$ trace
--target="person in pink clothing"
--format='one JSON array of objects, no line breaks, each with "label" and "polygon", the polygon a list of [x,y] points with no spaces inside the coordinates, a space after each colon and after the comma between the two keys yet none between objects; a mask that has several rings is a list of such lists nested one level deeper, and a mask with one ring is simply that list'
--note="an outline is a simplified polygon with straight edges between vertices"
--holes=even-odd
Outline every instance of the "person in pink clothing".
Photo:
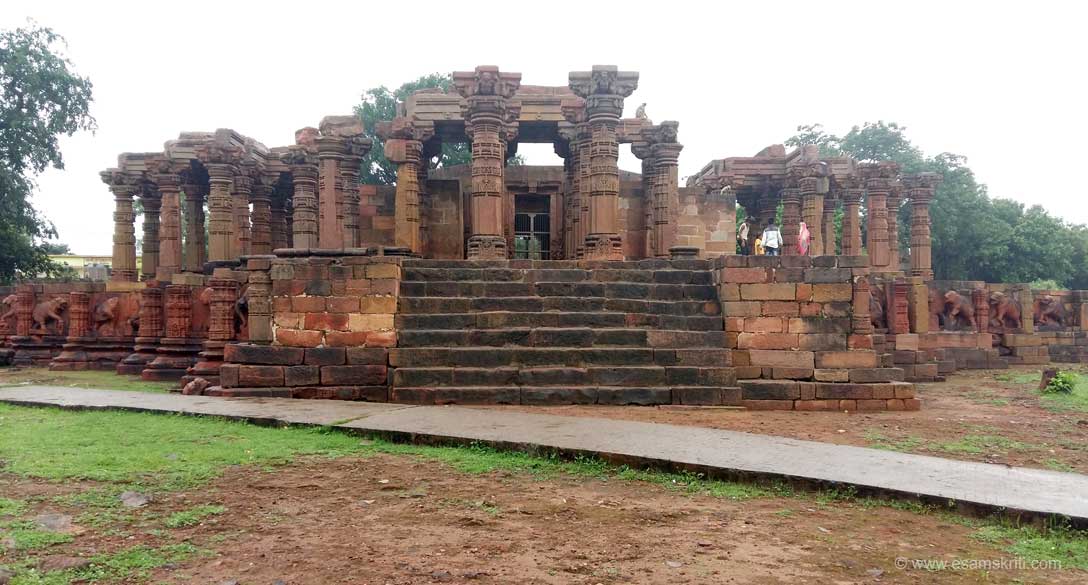
[{"label": "person in pink clothing", "polygon": [[808,255],[811,239],[811,234],[806,223],[804,221],[800,222],[797,246],[798,253],[803,256]]}]

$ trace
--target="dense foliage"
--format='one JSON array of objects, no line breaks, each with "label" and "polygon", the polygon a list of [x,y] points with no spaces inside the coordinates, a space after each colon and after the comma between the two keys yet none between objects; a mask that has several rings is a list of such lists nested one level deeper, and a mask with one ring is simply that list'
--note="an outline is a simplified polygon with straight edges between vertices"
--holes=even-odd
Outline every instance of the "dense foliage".
[{"label": "dense foliage", "polygon": [[[906,127],[880,121],[856,126],[842,137],[827,133],[820,124],[800,126],[797,134],[785,142],[790,146],[817,144],[825,156],[846,155],[861,161],[891,160],[901,164],[905,173],[932,171],[943,175],[943,181],[937,190],[930,212],[932,220],[933,264],[936,278],[952,280],[983,280],[989,282],[1028,282],[1050,279],[1067,288],[1088,289],[1088,227],[1068,223],[1050,214],[1039,205],[1028,207],[1015,201],[989,197],[985,185],[978,182],[963,156],[945,152],[928,157],[906,137]],[[910,226],[910,205],[905,203],[899,211],[899,226]],[[899,230],[902,250],[909,248],[909,227]]]},{"label": "dense foliage", "polygon": [[[364,184],[393,185],[396,180],[396,165],[388,161],[384,156],[383,141],[377,134],[377,123],[392,120],[398,113],[398,106],[414,92],[421,89],[439,89],[448,93],[452,86],[452,75],[433,73],[405,83],[393,91],[384,86],[369,89],[362,95],[362,103],[355,107],[355,112],[363,121],[366,136],[373,141],[373,146],[367,156],[361,160],[360,182]],[[441,155],[429,161],[430,169],[463,164],[468,164],[471,160],[471,145],[467,143],[449,143],[443,142]],[[510,160],[510,164],[519,164],[523,163],[521,155],[517,155]]]},{"label": "dense foliage", "polygon": [[71,63],[57,48],[64,40],[49,28],[30,26],[9,31],[0,31],[0,283],[9,283],[17,279],[39,275],[53,276],[61,273],[62,267],[50,261],[43,241],[56,235],[54,227],[36,211],[30,200],[35,185],[34,177],[49,167],[64,168],[58,144],[60,135],[71,135],[80,130],[94,130],[95,122],[88,112],[92,97],[90,80],[73,73]]}]

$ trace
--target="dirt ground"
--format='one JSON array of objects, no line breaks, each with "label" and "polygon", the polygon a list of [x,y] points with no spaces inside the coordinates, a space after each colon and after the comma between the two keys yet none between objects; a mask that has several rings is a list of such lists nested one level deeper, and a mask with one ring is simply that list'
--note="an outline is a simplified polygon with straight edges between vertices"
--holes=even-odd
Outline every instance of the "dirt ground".
[{"label": "dirt ground", "polygon": [[879,412],[875,413],[743,411],[716,409],[679,409],[640,407],[585,406],[530,407],[514,406],[480,407],[575,416],[600,417],[716,428],[841,444],[874,447],[951,458],[1088,473],[1088,412],[1073,410],[1061,411],[1040,400],[1037,388],[1041,367],[1024,367],[1007,370],[961,371],[944,382],[917,385],[922,407],[919,412]]},{"label": "dirt ground", "polygon": [[[82,554],[134,544],[162,545],[161,532],[139,529],[141,521],[202,504],[223,505],[227,511],[171,534],[212,552],[152,572],[150,583],[326,584],[523,583],[527,584],[602,583],[1084,583],[1084,571],[1024,570],[928,570],[897,567],[897,558],[934,560],[1006,558],[1011,555],[970,536],[977,530],[943,514],[926,514],[851,501],[823,501],[813,495],[771,496],[739,501],[704,495],[688,495],[646,482],[561,475],[544,479],[521,473],[497,472],[475,475],[455,471],[444,464],[405,456],[381,455],[331,460],[306,459],[270,472],[237,466],[209,486],[194,491],[161,495],[134,516],[84,534],[73,543],[52,547],[51,554]],[[0,489],[7,497],[28,498],[81,488],[80,484],[59,486],[0,474]],[[77,515],[78,511],[49,501],[32,512],[57,511]]]}]

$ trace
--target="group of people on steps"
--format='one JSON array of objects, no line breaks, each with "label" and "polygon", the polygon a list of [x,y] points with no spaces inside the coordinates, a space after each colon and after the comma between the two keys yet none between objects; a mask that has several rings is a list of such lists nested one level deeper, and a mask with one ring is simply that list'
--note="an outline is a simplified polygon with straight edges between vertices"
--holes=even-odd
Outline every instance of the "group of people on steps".
[{"label": "group of people on steps", "polygon": [[[737,248],[738,254],[747,255],[759,255],[780,256],[784,245],[784,241],[780,229],[772,219],[761,233],[755,233],[750,218],[746,217],[737,228]],[[805,222],[801,221],[799,228],[797,251],[799,255],[808,255],[809,247],[811,240],[811,234]]]}]

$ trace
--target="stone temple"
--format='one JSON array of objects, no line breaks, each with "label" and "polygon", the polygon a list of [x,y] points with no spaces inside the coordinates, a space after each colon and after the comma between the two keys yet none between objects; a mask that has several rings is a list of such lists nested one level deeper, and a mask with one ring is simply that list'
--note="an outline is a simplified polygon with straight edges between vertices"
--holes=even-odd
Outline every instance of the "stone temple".
[{"label": "stone temple", "polygon": [[[1088,292],[1032,290],[1026,286],[932,279],[929,207],[940,177],[904,174],[894,163],[821,157],[815,148],[769,147],[752,156],[712,160],[682,186],[678,182],[679,122],[622,117],[625,100],[637,89],[638,74],[603,65],[570,74],[565,86],[522,86],[520,74],[485,66],[453,74],[454,91],[420,90],[400,104],[397,118],[378,127],[386,158],[397,165],[396,186],[360,185],[360,160],[374,147],[355,116],[330,116],[297,132],[294,144],[272,148],[229,129],[182,133],[157,153],[123,153],[101,176],[114,198],[114,245],[110,282],[28,282],[0,291],[0,338],[14,362],[63,369],[108,369],[156,380],[177,380],[187,393],[434,403],[735,405],[755,409],[818,410],[909,410],[921,408],[912,383],[937,380],[959,368],[993,368],[1058,361],[1088,362]],[[782,256],[737,254],[737,214],[742,207],[754,236],[781,215]],[[563,166],[509,165],[520,143],[551,143]],[[432,169],[431,162],[446,143],[471,144],[471,165]],[[617,168],[623,144],[641,161],[640,174]],[[134,201],[142,208],[142,264],[137,273]],[[903,206],[909,207],[910,225],[898,225]]]}]

